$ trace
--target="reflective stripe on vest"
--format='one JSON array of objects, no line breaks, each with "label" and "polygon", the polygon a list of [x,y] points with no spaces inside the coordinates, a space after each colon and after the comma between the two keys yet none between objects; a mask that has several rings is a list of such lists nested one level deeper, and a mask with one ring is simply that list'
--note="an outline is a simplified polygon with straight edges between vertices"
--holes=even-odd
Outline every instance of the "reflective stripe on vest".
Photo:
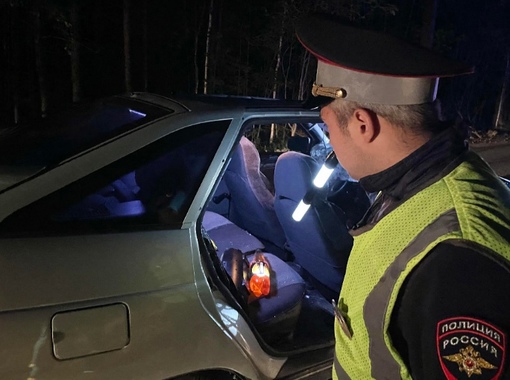
[{"label": "reflective stripe on vest", "polygon": [[372,364],[371,373],[374,378],[380,378],[375,375],[385,374],[385,378],[392,379],[400,379],[400,365],[395,361],[384,340],[383,330],[380,326],[384,326],[387,308],[390,303],[390,299],[394,286],[399,275],[406,267],[410,260],[420,253],[424,251],[429,244],[444,235],[459,230],[459,222],[455,210],[450,210],[442,215],[431,224],[424,230],[400,253],[396,259],[387,269],[380,281],[374,288],[367,298],[364,307],[363,312],[366,323],[366,327],[369,334],[369,356]]},{"label": "reflective stripe on vest", "polygon": [[[381,279],[368,296],[364,305],[363,313],[369,337],[369,356],[371,363],[371,376],[376,379],[386,379],[391,380],[400,379],[400,365],[393,357],[384,339],[384,327],[387,310],[395,284],[400,274],[406,267],[410,260],[425,250],[430,243],[448,234],[459,230],[459,222],[455,210],[449,210],[440,216],[417,235],[415,239],[403,250],[386,270]],[[341,380],[350,378],[335,354],[334,363],[334,369],[336,377]]]}]

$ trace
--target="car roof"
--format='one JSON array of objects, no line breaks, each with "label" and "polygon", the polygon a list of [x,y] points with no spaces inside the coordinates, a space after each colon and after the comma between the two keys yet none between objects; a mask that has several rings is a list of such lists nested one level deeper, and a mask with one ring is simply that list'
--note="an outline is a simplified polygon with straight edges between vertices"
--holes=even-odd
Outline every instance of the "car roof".
[{"label": "car roof", "polygon": [[195,95],[191,94],[178,94],[164,95],[148,93],[130,93],[122,96],[157,105],[173,110],[177,107],[181,106],[190,112],[203,112],[217,110],[260,111],[267,110],[271,112],[279,109],[299,112],[300,111],[310,111],[303,101],[277,99],[260,97],[210,94],[199,94]]},{"label": "car roof", "polygon": [[170,99],[187,104],[193,104],[198,102],[221,107],[234,108],[261,109],[270,108],[303,108],[303,101],[278,99],[259,97],[224,95],[218,95],[178,95],[170,97]]},{"label": "car roof", "polygon": [[217,95],[173,95],[167,96],[150,93],[139,93],[138,92],[107,97],[90,102],[91,106],[85,113],[82,106],[88,107],[87,103],[75,109],[67,110],[69,117],[65,116],[62,123],[46,120],[37,125],[26,128],[18,127],[0,135],[0,147],[4,146],[2,158],[0,162],[0,192],[44,170],[54,166],[66,159],[132,129],[144,126],[157,119],[171,117],[176,114],[191,113],[197,114],[218,111],[224,114],[230,110],[235,113],[252,110],[273,110],[277,109],[303,111],[302,102],[256,97]]}]

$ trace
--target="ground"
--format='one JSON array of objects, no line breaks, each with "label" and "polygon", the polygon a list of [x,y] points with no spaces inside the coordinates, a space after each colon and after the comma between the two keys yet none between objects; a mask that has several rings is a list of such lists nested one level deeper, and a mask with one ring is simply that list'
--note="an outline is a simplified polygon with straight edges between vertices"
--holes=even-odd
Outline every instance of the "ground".
[{"label": "ground", "polygon": [[490,130],[486,132],[471,131],[470,138],[470,144],[471,148],[482,156],[500,176],[510,179],[510,131],[496,130]]},{"label": "ground", "polygon": [[489,143],[503,143],[507,142],[510,143],[510,131],[506,130],[494,130],[494,129],[486,132],[482,132],[473,130],[470,131],[470,144]]}]

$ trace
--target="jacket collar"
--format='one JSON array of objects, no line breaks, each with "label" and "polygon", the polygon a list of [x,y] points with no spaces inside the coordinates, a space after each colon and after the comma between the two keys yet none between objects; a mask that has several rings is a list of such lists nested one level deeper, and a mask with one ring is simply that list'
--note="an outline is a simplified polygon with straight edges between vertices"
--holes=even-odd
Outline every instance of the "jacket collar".
[{"label": "jacket collar", "polygon": [[382,218],[419,191],[446,175],[452,170],[459,165],[468,149],[467,141],[456,127],[448,127],[401,161],[383,171],[360,179],[360,183],[368,193],[379,192],[380,194],[362,219],[351,231],[351,235],[358,235],[370,229]]},{"label": "jacket collar", "polygon": [[414,188],[426,180],[438,174],[447,164],[462,153],[467,150],[467,144],[460,133],[453,127],[449,127],[432,138],[426,143],[402,160],[389,168],[378,173],[361,178],[359,182],[367,192],[376,192],[383,191],[397,198],[402,198],[405,193]]}]

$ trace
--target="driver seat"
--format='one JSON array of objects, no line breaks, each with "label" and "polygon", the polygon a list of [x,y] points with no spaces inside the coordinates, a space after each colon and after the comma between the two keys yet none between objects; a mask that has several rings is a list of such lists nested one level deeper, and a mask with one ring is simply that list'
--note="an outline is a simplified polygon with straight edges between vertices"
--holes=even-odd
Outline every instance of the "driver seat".
[{"label": "driver seat", "polygon": [[348,231],[346,223],[347,219],[342,209],[327,199],[327,188],[317,192],[308,211],[300,222],[296,222],[292,217],[293,212],[308,190],[313,186],[312,182],[314,177],[320,169],[320,164],[313,158],[303,153],[290,151],[282,154],[278,159],[275,170],[275,211],[283,227],[288,246],[295,258],[295,262],[305,271],[304,275],[327,299],[336,298],[339,293],[346,269],[347,261],[352,246],[353,240]]}]

